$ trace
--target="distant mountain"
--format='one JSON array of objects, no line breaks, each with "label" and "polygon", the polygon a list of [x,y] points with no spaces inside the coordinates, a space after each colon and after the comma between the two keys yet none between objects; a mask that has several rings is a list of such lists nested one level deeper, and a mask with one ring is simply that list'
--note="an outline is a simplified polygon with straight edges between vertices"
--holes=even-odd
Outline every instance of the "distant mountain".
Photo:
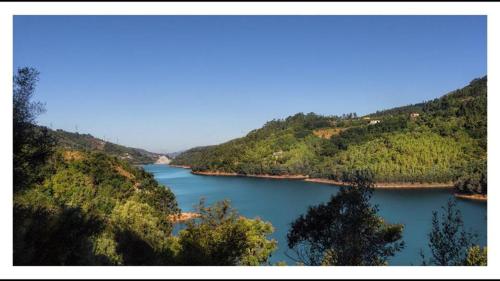
[{"label": "distant mountain", "polygon": [[65,148],[70,149],[88,151],[102,151],[109,155],[115,156],[128,162],[134,164],[139,164],[154,163],[164,154],[160,154],[147,151],[143,149],[127,147],[102,140],[89,134],[84,134],[69,132],[59,129],[57,130],[49,130],[50,134],[54,137],[58,145]]},{"label": "distant mountain", "polygon": [[[381,111],[361,117],[351,114],[340,116],[323,116],[312,113],[306,114],[300,113],[283,119],[269,121],[262,128],[251,131],[244,137],[232,140],[219,145],[193,148],[175,157],[171,164],[191,166],[194,171],[233,173],[243,175],[304,175],[316,178],[340,180],[352,170],[372,170],[377,182],[447,183],[460,181],[464,175],[474,174],[471,178],[478,182],[486,176],[477,174],[485,170],[486,161],[487,103],[487,77],[472,80],[469,85],[431,101]],[[469,179],[462,179],[469,186]]]}]

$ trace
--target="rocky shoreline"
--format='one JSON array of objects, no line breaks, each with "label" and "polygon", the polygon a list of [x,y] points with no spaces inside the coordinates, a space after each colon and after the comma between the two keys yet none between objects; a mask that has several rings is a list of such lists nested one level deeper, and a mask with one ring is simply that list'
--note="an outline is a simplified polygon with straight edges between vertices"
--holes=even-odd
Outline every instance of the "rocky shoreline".
[{"label": "rocky shoreline", "polygon": [[279,179],[286,179],[303,180],[308,178],[308,176],[302,175],[280,175],[258,174],[245,174],[231,173],[215,171],[216,172],[210,171],[212,172],[200,171],[192,171],[191,174],[210,176],[230,176],[251,177],[258,178]]},{"label": "rocky shoreline", "polygon": [[455,197],[462,199],[470,200],[481,201],[487,201],[487,195],[479,194],[466,194],[454,193]]},{"label": "rocky shoreline", "polygon": [[175,215],[169,215],[167,218],[170,222],[175,223],[183,222],[189,220],[200,217],[200,214],[192,212],[182,212],[182,213]]},{"label": "rocky shoreline", "polygon": [[167,164],[171,167],[174,167],[187,169],[191,169],[191,167],[187,165],[179,165]]},{"label": "rocky shoreline", "polygon": [[[449,189],[454,188],[453,183],[419,183],[397,182],[378,182],[374,184],[374,188],[383,189]],[[348,186],[349,184],[344,182],[333,180],[317,178],[308,178],[303,181],[318,183],[329,184],[343,186]]]}]

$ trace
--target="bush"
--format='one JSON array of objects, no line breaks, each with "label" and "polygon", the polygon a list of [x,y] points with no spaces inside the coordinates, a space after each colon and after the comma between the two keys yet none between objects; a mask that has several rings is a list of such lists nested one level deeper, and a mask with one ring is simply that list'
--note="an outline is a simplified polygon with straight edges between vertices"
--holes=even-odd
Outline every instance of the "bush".
[{"label": "bush", "polygon": [[231,208],[228,201],[219,202],[210,207],[206,207],[203,200],[201,201],[196,212],[201,213],[199,218],[188,223],[186,228],[179,233],[179,242],[181,247],[180,256],[180,260],[181,264],[190,265],[259,265],[267,263],[272,252],[276,247],[276,240],[267,240],[267,236],[273,232],[272,224],[264,222],[259,219],[249,219],[239,216],[234,209]]}]

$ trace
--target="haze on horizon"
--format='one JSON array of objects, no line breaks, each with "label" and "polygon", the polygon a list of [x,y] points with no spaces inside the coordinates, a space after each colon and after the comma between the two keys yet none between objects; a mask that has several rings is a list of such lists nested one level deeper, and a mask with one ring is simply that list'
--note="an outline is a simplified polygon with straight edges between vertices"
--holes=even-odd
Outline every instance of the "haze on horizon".
[{"label": "haze on horizon", "polygon": [[216,144],[244,135],[268,121],[302,112],[335,115],[352,112],[362,115],[388,108],[429,100],[466,85],[473,79],[486,75],[486,16],[14,16],[14,69],[28,65],[37,68],[41,73],[35,99],[46,103],[47,112],[38,119],[40,124],[69,131],[78,131],[127,146],[143,148],[155,152],[173,152],[197,146]]}]

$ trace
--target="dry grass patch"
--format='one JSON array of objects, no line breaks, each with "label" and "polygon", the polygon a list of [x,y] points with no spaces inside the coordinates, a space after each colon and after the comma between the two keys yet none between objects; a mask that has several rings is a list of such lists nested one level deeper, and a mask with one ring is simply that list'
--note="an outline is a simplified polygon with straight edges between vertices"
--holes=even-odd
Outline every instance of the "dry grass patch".
[{"label": "dry grass patch", "polygon": [[344,132],[345,128],[325,128],[321,129],[318,129],[313,131],[313,134],[318,137],[326,139],[330,139],[331,137],[340,134],[343,130]]},{"label": "dry grass patch", "polygon": [[83,160],[84,158],[84,154],[78,151],[74,151],[68,150],[63,152],[63,157],[65,161],[74,161]]},{"label": "dry grass patch", "polygon": [[116,165],[118,166],[114,166],[115,171],[122,176],[123,176],[131,180],[135,179],[135,176],[129,172],[124,169],[123,168],[123,167]]},{"label": "dry grass patch", "polygon": [[115,171],[120,175],[130,180],[134,183],[133,186],[135,190],[139,190],[141,186],[141,183],[137,181],[135,181],[135,176],[131,173],[127,171],[122,167],[118,165],[114,166]]}]

